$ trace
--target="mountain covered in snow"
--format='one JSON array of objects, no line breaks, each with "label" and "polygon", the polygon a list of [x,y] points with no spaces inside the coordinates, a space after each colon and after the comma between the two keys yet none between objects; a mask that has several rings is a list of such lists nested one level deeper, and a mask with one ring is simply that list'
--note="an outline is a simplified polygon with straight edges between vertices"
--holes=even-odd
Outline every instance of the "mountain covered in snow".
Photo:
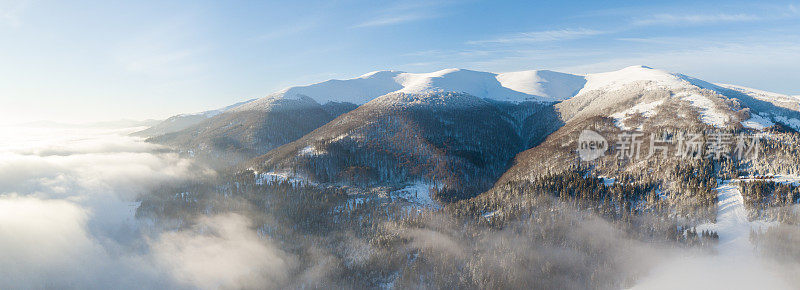
[{"label": "mountain covered in snow", "polygon": [[381,96],[395,92],[400,93],[415,94],[445,92],[465,93],[480,98],[486,98],[501,101],[519,102],[530,101],[557,101],[571,97],[583,87],[585,80],[580,76],[543,70],[533,70],[499,74],[461,69],[446,69],[429,73],[409,73],[397,71],[378,71],[365,74],[356,78],[341,80],[332,80],[309,85],[292,87],[273,93],[262,99],[237,108],[236,110],[244,110],[263,109],[269,107],[275,99],[296,99],[306,96],[322,104],[329,102],[343,102],[361,105]]},{"label": "mountain covered in snow", "polygon": [[249,100],[233,104],[222,108],[200,112],[175,115],[144,130],[138,131],[133,133],[132,136],[149,137],[160,136],[166,134],[176,132],[183,130],[222,113],[233,108],[257,100],[255,99]]},{"label": "mountain covered in snow", "polygon": [[[741,261],[730,253],[763,249],[769,255],[798,257],[797,251],[787,250],[784,229],[762,232],[762,219],[797,225],[796,206],[800,197],[800,110],[794,97],[731,85],[710,83],[691,76],[643,66],[631,66],[616,71],[579,75],[534,71],[500,74],[453,69],[424,74],[382,71],[354,78],[289,88],[223,111],[179,131],[152,137],[150,141],[171,145],[194,156],[220,160],[236,167],[219,170],[219,179],[169,187],[142,201],[136,215],[165,219],[175,225],[192,221],[174,212],[208,213],[228,209],[238,212],[252,210],[257,233],[280,238],[293,251],[307,245],[311,259],[323,248],[344,281],[359,276],[369,281],[352,288],[407,287],[460,288],[525,288],[555,276],[558,282],[540,288],[630,288],[630,282],[645,275],[642,263],[628,264],[652,253],[639,250],[643,242],[668,247],[663,256],[672,256],[687,248],[727,257],[707,265]],[[703,144],[723,134],[752,136],[761,142],[760,155],[712,158],[701,152],[684,158],[677,152],[685,133],[696,135]],[[609,146],[597,159],[581,160],[577,143],[588,129],[591,138],[603,137]],[[617,138],[636,133],[641,157],[625,156]],[[624,279],[604,280],[607,273],[630,275]],[[654,270],[648,276],[675,275],[673,271]],[[523,269],[509,280],[509,269]],[[705,262],[697,274],[707,278]],[[654,142],[672,144],[659,150]],[[616,247],[611,252],[598,250],[609,245]],[[526,283],[501,283],[526,278]],[[300,285],[308,286],[303,271]]]},{"label": "mountain covered in snow", "polygon": [[257,157],[243,164],[263,172],[272,172],[320,183],[367,186],[423,182],[441,189],[458,183],[475,185],[470,190],[484,190],[498,179],[502,182],[563,170],[575,162],[573,146],[579,132],[589,126],[607,136],[626,130],[648,131],[689,129],[764,130],[778,125],[800,131],[800,114],[794,97],[727,85],[717,85],[688,76],[643,66],[632,66],[611,72],[577,75],[540,70],[505,73],[495,73],[458,69],[447,69],[429,73],[408,73],[396,71],[377,71],[353,78],[292,87],[219,111],[184,129],[153,137],[151,141],[175,146],[191,153],[226,159],[233,164]]},{"label": "mountain covered in snow", "polygon": [[452,200],[471,196],[488,189],[507,168],[509,161],[519,152],[536,144],[561,125],[551,104],[535,102],[510,103],[484,99],[466,93],[444,92],[412,93],[395,92],[377,98],[339,117],[295,141],[277,148],[249,162],[247,166],[258,172],[270,172],[318,183],[363,187],[423,184],[438,189],[439,199]]},{"label": "mountain covered in snow", "polygon": [[[800,113],[797,107],[786,106],[787,96],[712,84],[689,76],[643,66],[632,66],[617,71],[587,75],[587,84],[576,96],[554,105],[565,125],[549,136],[545,142],[516,156],[513,166],[498,180],[498,186],[512,182],[534,179],[545,174],[572,170],[574,165],[580,163],[576,150],[579,137],[583,130],[591,130],[599,133],[613,145],[622,132],[641,131],[643,138],[667,132],[673,137],[680,132],[697,133],[754,131],[761,132],[774,129],[800,131]],[[636,175],[653,174],[651,164],[644,162],[620,162],[612,145],[605,156],[591,163],[594,170],[601,174],[625,172]],[[682,161],[669,154],[666,162],[661,160],[662,170],[672,170],[666,164],[676,164]],[[646,156],[650,147],[647,138],[641,148]]]}]

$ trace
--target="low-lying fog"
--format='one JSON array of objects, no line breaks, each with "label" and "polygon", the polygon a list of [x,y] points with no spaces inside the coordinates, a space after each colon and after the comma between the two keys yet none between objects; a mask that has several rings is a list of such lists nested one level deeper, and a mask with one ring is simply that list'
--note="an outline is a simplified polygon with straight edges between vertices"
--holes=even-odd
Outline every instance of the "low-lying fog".
[{"label": "low-lying fog", "polygon": [[[201,179],[214,175],[213,171],[164,148],[126,135],[136,129],[3,127],[0,133],[0,274],[0,288],[78,288],[109,289],[176,288],[270,288],[289,275],[292,257],[257,234],[246,217],[234,213],[202,217],[199,222],[205,231],[159,231],[134,217],[137,196],[147,193],[147,189],[163,181]],[[635,250],[636,267],[647,266],[647,274],[634,284],[637,289],[711,288],[716,289],[747,288],[796,288],[797,263],[778,263],[754,253],[752,248],[744,247],[737,252],[711,253],[645,244]],[[407,233],[414,240],[410,247],[439,248],[445,234],[431,231],[421,235],[417,232]],[[590,231],[577,231],[576,238],[593,240]],[[602,220],[592,220],[603,225],[598,228],[609,227]],[[516,251],[525,251],[526,247],[511,247]]]},{"label": "low-lying fog", "polygon": [[92,128],[54,129],[30,127],[4,127],[0,133],[0,274],[0,289],[60,288],[129,289],[191,287],[214,288],[219,286],[248,285],[247,279],[261,280],[265,277],[252,277],[253,269],[280,266],[280,259],[248,226],[249,221],[238,215],[211,216],[203,220],[216,234],[207,236],[186,232],[152,233],[135,220],[136,196],[146,192],[148,187],[166,180],[201,178],[214,173],[200,165],[140,139],[126,136],[135,129],[102,129]]}]

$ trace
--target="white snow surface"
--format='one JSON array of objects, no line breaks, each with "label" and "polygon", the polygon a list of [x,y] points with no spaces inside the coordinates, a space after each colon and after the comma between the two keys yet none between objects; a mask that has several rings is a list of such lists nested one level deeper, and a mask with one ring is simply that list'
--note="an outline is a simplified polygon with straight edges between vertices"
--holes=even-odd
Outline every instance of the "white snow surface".
[{"label": "white snow surface", "polygon": [[683,94],[683,99],[688,101],[694,106],[698,108],[701,115],[701,120],[705,123],[717,127],[723,127],[727,124],[730,119],[728,115],[721,112],[717,109],[713,102],[706,97],[698,94]]},{"label": "white snow surface", "polygon": [[[371,72],[355,78],[342,80],[333,80],[302,86],[290,87],[271,94],[255,103],[272,102],[276,99],[296,99],[306,96],[321,104],[332,102],[346,102],[361,105],[381,96],[394,92],[414,94],[436,93],[445,92],[466,93],[479,98],[486,98],[501,101],[517,102],[532,101],[559,101],[573,96],[584,86],[585,80],[582,76],[543,70],[532,70],[499,74],[462,69],[446,69],[429,73],[409,73],[391,70]],[[264,107],[255,104],[252,108]]]},{"label": "white snow surface", "polygon": [[[528,101],[560,101],[594,91],[612,92],[624,89],[634,84],[646,84],[645,90],[667,89],[691,102],[700,112],[702,121],[712,126],[725,127],[730,120],[730,116],[715,106],[714,102],[701,94],[699,89],[708,89],[720,92],[725,89],[736,90],[760,99],[800,102],[800,97],[774,93],[738,86],[723,84],[713,84],[684,75],[639,65],[627,67],[616,71],[583,75],[578,75],[542,70],[531,70],[503,73],[495,73],[451,68],[428,73],[412,73],[390,70],[372,72],[351,79],[333,80],[302,86],[289,87],[257,100],[232,106],[234,110],[272,110],[337,102],[345,102],[359,105],[370,103],[377,105],[397,105],[432,104],[454,106],[471,106],[484,103],[485,99],[517,103]],[[648,116],[659,103],[652,102],[639,104],[630,109],[612,115],[620,125],[628,114],[640,112]],[[755,117],[741,123],[747,127],[759,129],[768,125],[771,120]],[[800,120],[777,117],[773,119],[800,130]],[[208,111],[207,115],[212,116],[222,111]],[[476,98],[453,97],[465,94]]]},{"label": "white snow surface", "polygon": [[634,106],[624,111],[620,112],[611,115],[609,116],[615,119],[615,125],[624,130],[630,130],[624,124],[625,120],[626,120],[632,115],[640,113],[647,118],[651,117],[655,115],[655,108],[664,103],[664,99],[648,103],[641,103]]},{"label": "white snow surface", "polygon": [[756,255],[755,250],[749,239],[750,229],[763,229],[774,224],[757,221],[748,221],[741,193],[735,181],[723,181],[718,188],[717,218],[716,223],[706,224],[696,227],[697,232],[708,230],[716,231],[719,235],[719,241],[716,254],[702,254],[680,253],[669,261],[652,270],[650,276],[631,289],[797,289],[779,275],[774,268],[766,264],[763,259]]},{"label": "white snow surface", "polygon": [[796,130],[800,131],[800,120],[794,118],[790,118],[783,116],[775,116],[775,120],[788,126],[791,127]]},{"label": "white snow surface", "polygon": [[460,69],[446,69],[430,73],[420,74],[413,74],[407,73],[399,75],[397,79],[404,87],[397,92],[408,93],[423,93],[450,92],[465,93],[481,98],[487,98],[502,101],[516,102],[533,101],[553,101],[565,99],[574,95],[585,82],[582,77],[573,75],[548,71],[524,71],[499,74]]},{"label": "white snow surface", "polygon": [[416,182],[396,191],[391,194],[409,202],[423,207],[430,208],[438,208],[439,204],[431,198],[431,189],[434,187],[424,182]]},{"label": "white snow surface", "polygon": [[280,183],[281,182],[287,181],[292,184],[297,185],[302,184],[300,183],[306,182],[306,179],[295,176],[288,173],[277,172],[269,171],[271,172],[255,173],[255,177],[256,179],[255,183],[261,185],[267,184],[271,184],[276,182]]},{"label": "white snow surface", "polygon": [[224,112],[242,105],[244,105],[255,101],[259,99],[251,99],[249,100],[240,102],[221,108],[200,112],[195,113],[183,114],[176,115],[176,117],[183,117],[201,115],[206,118],[210,118],[220,114]]},{"label": "white snow surface", "polygon": [[396,79],[399,75],[406,74],[402,72],[389,70],[390,71],[378,71],[365,74],[355,78],[344,80],[329,80],[324,82],[303,86],[290,87],[269,95],[273,97],[281,97],[294,99],[300,96],[307,96],[322,104],[329,102],[346,102],[356,104],[362,104],[368,102],[374,98],[404,88]]},{"label": "white snow surface", "polygon": [[729,84],[715,84],[718,86],[729,89],[741,92],[745,94],[749,95],[758,99],[765,100],[790,101],[800,101],[800,96],[794,96],[766,91],[747,87]]},{"label": "white snow surface", "polygon": [[274,112],[279,111],[284,111],[304,108],[308,108],[320,105],[313,99],[305,95],[301,95],[294,99],[281,97],[282,96],[268,96],[249,103],[244,104],[230,109],[230,111],[270,111]]},{"label": "white snow surface", "polygon": [[776,125],[771,120],[763,116],[756,114],[751,114],[751,118],[747,120],[741,122],[743,126],[749,128],[759,130],[763,130],[770,127]]},{"label": "white snow surface", "polygon": [[737,181],[725,181],[716,189],[718,193],[717,212],[717,223],[702,225],[697,228],[698,232],[705,230],[712,230],[717,232],[720,236],[719,244],[718,248],[721,254],[728,253],[732,251],[752,251],[752,246],[749,240],[750,229],[764,229],[770,223],[748,221],[747,213],[744,207],[744,201]]},{"label": "white snow surface", "polygon": [[578,94],[579,95],[596,90],[613,91],[622,89],[631,84],[638,82],[654,82],[658,88],[681,89],[686,88],[693,85],[680,76],[663,70],[655,69],[645,66],[631,66],[620,70],[610,72],[589,74],[585,77],[587,81],[585,85]]},{"label": "white snow surface", "polygon": [[[716,127],[725,127],[730,120],[730,116],[715,106],[714,102],[701,94],[703,89],[714,89],[719,87],[704,81],[687,76],[645,66],[631,66],[620,70],[602,73],[590,74],[586,76],[587,82],[577,95],[579,96],[598,91],[602,92],[609,96],[608,102],[613,102],[613,92],[630,88],[634,85],[640,85],[643,90],[668,90],[673,92],[674,96],[685,99],[697,108],[703,122]],[[611,115],[616,121],[617,126],[623,129],[628,129],[622,124],[628,115],[640,112],[646,117],[652,116],[655,108],[664,101],[641,102],[630,108]]]},{"label": "white snow surface", "polygon": [[318,149],[314,146],[312,145],[308,145],[300,150],[298,153],[299,156],[313,156],[322,155],[327,153],[323,151]]},{"label": "white snow surface", "polygon": [[607,177],[603,176],[599,176],[600,180],[601,178],[603,183],[605,186],[612,186],[615,184],[616,180],[616,178]]},{"label": "white snow surface", "polygon": [[380,108],[397,107],[423,106],[431,108],[468,108],[480,106],[488,104],[486,100],[474,96],[469,94],[462,93],[444,92],[436,93],[432,92],[424,93],[405,93],[400,92],[396,93],[392,93],[376,98],[363,106],[380,107]]}]

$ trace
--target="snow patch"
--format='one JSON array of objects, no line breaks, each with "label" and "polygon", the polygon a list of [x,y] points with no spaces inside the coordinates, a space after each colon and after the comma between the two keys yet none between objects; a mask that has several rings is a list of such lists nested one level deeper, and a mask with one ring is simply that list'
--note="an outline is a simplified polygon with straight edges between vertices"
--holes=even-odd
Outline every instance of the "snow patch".
[{"label": "snow patch", "polygon": [[775,116],[775,120],[788,126],[792,128],[797,131],[800,131],[800,120],[793,118],[788,118],[784,116]]},{"label": "snow patch", "polygon": [[398,90],[402,88],[400,84],[396,82],[395,78],[403,72],[396,71],[375,71],[355,78],[343,80],[332,80],[304,86],[291,87],[272,94],[271,96],[290,98],[296,98],[300,96],[307,96],[315,100],[320,103],[333,102],[346,102],[356,104],[363,104],[376,97]]},{"label": "snow patch", "polygon": [[471,108],[486,105],[487,101],[469,94],[448,92],[429,92],[425,93],[393,93],[377,98],[364,106],[383,107],[381,108],[394,107],[401,107],[422,106],[436,108]]},{"label": "snow patch", "polygon": [[777,93],[760,90],[747,87],[729,84],[717,84],[718,86],[732,90],[738,91],[761,100],[789,101],[800,101],[800,96],[793,96]]},{"label": "snow patch", "polygon": [[437,202],[432,199],[431,195],[433,191],[434,187],[426,183],[422,182],[418,182],[407,186],[401,189],[392,192],[392,196],[398,197],[407,201],[424,207],[433,208],[438,208],[439,206]]},{"label": "snow patch", "polygon": [[775,125],[772,121],[760,115],[755,114],[751,114],[751,118],[747,120],[741,122],[741,123],[744,127],[759,130],[763,130],[767,128],[771,127]]},{"label": "snow patch", "polygon": [[288,173],[284,173],[274,172],[270,171],[270,172],[259,173],[255,173],[256,177],[255,183],[259,185],[266,185],[276,183],[280,183],[286,181],[294,185],[299,185],[302,183],[308,182],[304,179],[296,176],[293,176]]},{"label": "snow patch", "polygon": [[300,150],[298,153],[299,156],[313,156],[322,155],[326,153],[322,150],[318,150],[315,146],[311,145],[308,145]]},{"label": "snow patch", "polygon": [[482,217],[488,219],[498,214],[499,212],[499,210],[495,210],[495,211],[488,212],[483,214]]},{"label": "snow patch", "polygon": [[725,127],[729,120],[729,116],[719,111],[715,106],[713,102],[706,97],[698,94],[688,93],[682,93],[678,96],[682,96],[684,100],[686,100],[690,102],[692,106],[698,108],[701,115],[701,120],[705,123],[712,126],[719,127]]},{"label": "snow patch", "polygon": [[602,176],[598,177],[600,178],[605,186],[612,186],[615,184],[616,180],[615,178],[606,177]]},{"label": "snow patch", "polygon": [[620,112],[611,115],[609,116],[615,119],[615,125],[624,130],[630,130],[623,123],[632,115],[640,113],[647,118],[651,117],[655,115],[655,108],[664,103],[664,99],[652,102],[648,103],[641,103],[634,106],[624,111]]}]

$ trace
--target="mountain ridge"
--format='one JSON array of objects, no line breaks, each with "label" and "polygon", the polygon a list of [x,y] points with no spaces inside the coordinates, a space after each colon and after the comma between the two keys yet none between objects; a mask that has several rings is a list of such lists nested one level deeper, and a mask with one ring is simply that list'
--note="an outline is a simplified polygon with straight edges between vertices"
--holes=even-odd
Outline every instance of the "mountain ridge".
[{"label": "mountain ridge", "polygon": [[[581,76],[538,70],[499,74],[459,69],[449,69],[423,74],[411,74],[398,71],[376,71],[348,80],[333,80],[301,87],[292,87],[228,110],[184,131],[152,139],[156,142],[179,146],[191,152],[209,150],[211,156],[224,156],[262,172],[275,172],[317,183],[351,186],[364,186],[424,182],[434,188],[459,191],[467,184],[474,185],[464,197],[472,196],[496,181],[505,181],[532,176],[531,172],[559,171],[569,165],[574,157],[572,143],[576,127],[600,123],[605,135],[630,129],[649,130],[673,128],[740,130],[749,129],[764,130],[778,123],[800,131],[800,112],[779,105],[784,100],[767,94],[756,95],[715,85],[689,76],[643,66],[630,66],[620,70]],[[535,93],[548,90],[564,98],[559,101],[547,101],[542,98],[527,99]],[[388,90],[394,91],[369,99],[369,94],[378,94]],[[344,96],[340,99],[325,99],[337,95]],[[227,152],[240,152],[232,158]],[[365,103],[353,104],[347,99]],[[454,198],[446,194],[440,198]]]}]

